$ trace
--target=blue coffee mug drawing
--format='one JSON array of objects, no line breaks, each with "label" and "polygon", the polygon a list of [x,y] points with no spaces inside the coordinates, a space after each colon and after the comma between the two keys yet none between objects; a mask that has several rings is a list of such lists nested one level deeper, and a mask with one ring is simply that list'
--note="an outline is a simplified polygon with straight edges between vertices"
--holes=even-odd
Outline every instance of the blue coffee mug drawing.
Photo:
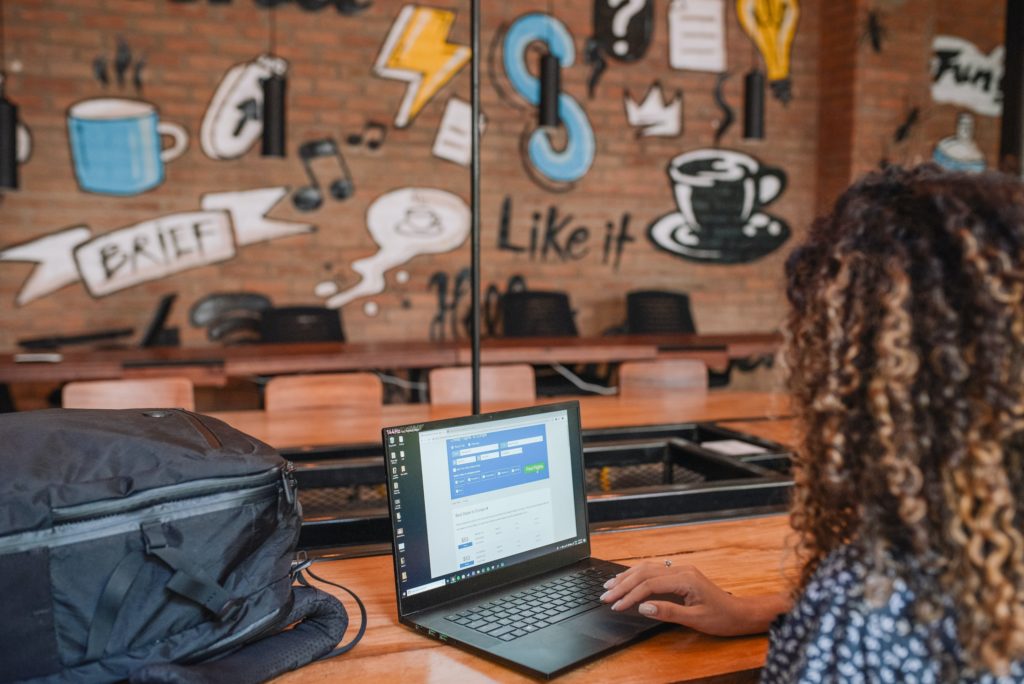
[{"label": "blue coffee mug drawing", "polygon": [[[95,98],[74,104],[68,111],[68,131],[74,170],[79,185],[83,191],[116,196],[131,196],[159,186],[164,180],[164,164],[180,156],[188,147],[188,133],[178,124],[158,120],[157,107],[147,102],[118,98]],[[163,149],[161,136],[169,136],[173,141],[169,148]]]}]

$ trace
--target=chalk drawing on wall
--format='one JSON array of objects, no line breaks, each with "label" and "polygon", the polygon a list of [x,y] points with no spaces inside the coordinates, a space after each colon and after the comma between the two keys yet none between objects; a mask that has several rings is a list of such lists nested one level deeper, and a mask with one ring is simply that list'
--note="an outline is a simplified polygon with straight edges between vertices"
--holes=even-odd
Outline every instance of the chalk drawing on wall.
[{"label": "chalk drawing on wall", "polygon": [[676,90],[672,102],[667,102],[660,82],[655,82],[649,89],[643,101],[638,103],[631,96],[627,89],[624,93],[624,103],[628,124],[637,129],[637,137],[676,137],[682,133],[682,113],[683,95],[681,90]]},{"label": "chalk drawing on wall", "polygon": [[388,129],[386,125],[378,121],[368,120],[361,131],[349,134],[346,138],[347,145],[356,147],[365,146],[369,151],[374,151],[380,148],[386,140]]},{"label": "chalk drawing on wall", "polygon": [[466,203],[458,196],[440,189],[408,187],[395,190],[381,195],[368,208],[366,218],[367,228],[380,249],[375,255],[352,262],[352,268],[362,279],[352,287],[330,297],[326,302],[327,307],[339,308],[358,298],[383,292],[385,288],[384,273],[406,263],[418,255],[443,253],[455,249],[464,243],[469,234],[470,210]]},{"label": "chalk drawing on wall", "polygon": [[252,61],[234,65],[223,76],[204,114],[200,129],[200,145],[205,155],[214,160],[226,160],[240,158],[260,139],[263,129],[261,117],[263,102],[262,81],[275,75],[283,76],[287,73],[288,65],[284,59],[268,55],[261,55]]},{"label": "chalk drawing on wall", "polygon": [[668,12],[669,64],[673,69],[715,72],[722,72],[726,70],[726,61],[725,0],[671,0]]},{"label": "chalk drawing on wall", "polygon": [[[584,110],[572,96],[563,91],[559,96],[558,109],[565,136],[565,146],[561,149],[555,149],[550,132],[531,126],[524,133],[523,146],[531,178],[550,191],[567,190],[587,173],[594,159],[596,144],[593,129]],[[505,72],[513,89],[532,106],[538,106],[540,90],[539,80],[529,69],[526,58],[530,45],[535,42],[543,42],[565,70],[575,62],[575,49],[573,37],[562,22],[546,14],[532,13],[518,18],[508,29],[503,42],[503,63]]]},{"label": "chalk drawing on wall", "polygon": [[[82,191],[115,196],[132,196],[159,186],[165,178],[164,165],[180,156],[188,147],[188,132],[178,124],[159,120],[156,105],[140,100],[104,97],[85,100],[70,106],[67,115],[68,134],[75,177]],[[172,140],[171,146],[163,149],[161,136],[168,136]]]},{"label": "chalk drawing on wall", "polygon": [[883,23],[880,10],[869,10],[867,14],[864,33],[861,38],[862,43],[866,42],[871,45],[873,51],[878,55],[882,52],[884,40],[887,38],[888,32]]},{"label": "chalk drawing on wall", "polygon": [[[332,5],[339,14],[350,16],[358,14],[373,5],[373,0],[295,0],[298,6],[308,12],[318,12]],[[272,8],[285,3],[289,0],[255,0],[256,6],[264,8]],[[230,0],[210,0],[211,3],[217,3],[230,2]]]},{"label": "chalk drawing on wall", "polygon": [[[145,58],[141,55],[135,56],[126,40],[122,36],[118,36],[113,61],[114,72],[118,87],[123,90],[128,82],[130,71],[131,81],[137,95],[143,90],[142,72],[146,64]],[[110,61],[103,55],[98,55],[93,59],[92,66],[93,75],[104,88],[110,85],[111,80],[109,70]]]},{"label": "chalk drawing on wall", "polygon": [[325,299],[335,294],[340,290],[336,282],[328,280],[319,282],[314,287],[314,295],[321,299]]},{"label": "chalk drawing on wall", "polygon": [[102,297],[142,283],[160,279],[187,270],[228,260],[236,256],[238,247],[314,231],[314,227],[308,224],[270,219],[265,216],[288,192],[283,186],[251,190],[208,194],[202,197],[199,210],[166,215],[131,225],[97,236],[85,225],[66,228],[22,244],[0,249],[0,261],[32,262],[37,264],[16,297],[16,304],[23,305],[80,280],[92,297]]},{"label": "chalk drawing on wall", "polygon": [[911,163],[907,159],[907,143],[915,133],[923,116],[921,106],[908,106],[906,112],[890,137],[885,139],[882,146],[883,152],[878,164],[882,169],[893,163],[907,164]]},{"label": "chalk drawing on wall", "polygon": [[654,0],[594,0],[593,9],[593,39],[601,47],[603,52],[616,59],[627,62],[635,61],[643,57],[649,47],[653,31]]},{"label": "chalk drawing on wall", "polygon": [[786,174],[780,169],[766,166],[742,152],[714,149],[699,149],[678,156],[669,162],[668,173],[678,209],[655,220],[648,228],[648,238],[656,247],[688,260],[711,263],[730,264],[749,262],[772,252],[788,239],[791,230],[783,220],[761,211],[762,207],[774,201],[785,190]]},{"label": "chalk drawing on wall", "polygon": [[932,78],[931,93],[934,101],[959,105],[970,109],[979,114],[996,117],[1002,114],[1002,84],[1004,69],[1004,47],[1000,45],[986,55],[971,42],[955,36],[939,35],[934,38],[932,45],[931,72]]},{"label": "chalk drawing on wall", "polygon": [[791,101],[790,61],[792,45],[800,15],[798,0],[737,0],[737,14],[741,26],[755,44],[764,59],[770,86],[775,97],[784,103]]},{"label": "chalk drawing on wall", "polygon": [[932,152],[934,161],[945,168],[955,171],[972,172],[980,172],[985,170],[986,166],[985,156],[974,139],[974,131],[975,125],[974,118],[970,113],[962,112],[956,117],[956,125],[954,134],[939,141]]},{"label": "chalk drawing on wall", "polygon": [[718,75],[713,95],[715,101],[721,112],[721,118],[718,120],[714,134],[714,146],[719,146],[721,139],[735,121],[734,111],[725,99],[724,92],[724,86],[725,82],[732,74],[725,72]]},{"label": "chalk drawing on wall", "polygon": [[[331,178],[328,184],[329,195],[335,200],[344,201],[355,193],[354,182],[349,168],[334,138],[323,138],[302,143],[297,151],[310,184],[297,189],[292,196],[293,205],[299,210],[305,212],[313,211],[322,207],[324,196],[318,176],[328,174]],[[324,162],[329,163],[329,171],[320,165]]]},{"label": "chalk drawing on wall", "polygon": [[[464,166],[469,166],[471,162],[471,129],[472,111],[470,103],[456,97],[451,97],[448,101],[434,140],[432,150],[433,156]],[[480,120],[480,133],[483,134],[485,127],[485,118],[481,111]]]},{"label": "chalk drawing on wall", "polygon": [[18,122],[15,135],[15,145],[16,159],[19,164],[25,164],[30,158],[33,150],[32,137],[30,130],[23,122]]},{"label": "chalk drawing on wall", "polygon": [[[437,290],[437,305],[435,313],[430,322],[428,337],[430,341],[445,341],[447,337],[447,332],[450,328],[452,339],[458,339],[460,335],[459,325],[460,321],[458,315],[465,298],[469,293],[471,273],[469,268],[463,268],[452,278],[445,271],[438,271],[432,274],[428,281],[428,290]],[[466,316],[462,317],[464,325]]]},{"label": "chalk drawing on wall", "polygon": [[435,94],[449,82],[470,59],[471,51],[469,47],[448,42],[448,35],[457,15],[452,11],[406,4],[401,10],[385,40],[374,67],[375,73],[380,77],[403,81],[409,84],[395,119],[395,127],[402,128],[407,127]]},{"label": "chalk drawing on wall", "polygon": [[593,98],[599,81],[607,66],[606,55],[618,61],[632,62],[642,58],[650,45],[653,29],[654,0],[594,0],[592,13],[593,21],[593,35],[587,40],[585,51],[586,63],[592,67],[588,82],[588,96]]}]

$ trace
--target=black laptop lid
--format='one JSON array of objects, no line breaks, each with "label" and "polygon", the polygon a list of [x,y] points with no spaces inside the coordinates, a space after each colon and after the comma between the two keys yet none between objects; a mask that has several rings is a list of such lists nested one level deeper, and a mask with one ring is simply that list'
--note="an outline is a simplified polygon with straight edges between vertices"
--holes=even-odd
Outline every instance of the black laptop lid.
[{"label": "black laptop lid", "polygon": [[395,573],[400,616],[431,608],[464,596],[500,586],[590,557],[580,422],[578,402],[574,401],[388,428],[383,433],[394,548]]}]

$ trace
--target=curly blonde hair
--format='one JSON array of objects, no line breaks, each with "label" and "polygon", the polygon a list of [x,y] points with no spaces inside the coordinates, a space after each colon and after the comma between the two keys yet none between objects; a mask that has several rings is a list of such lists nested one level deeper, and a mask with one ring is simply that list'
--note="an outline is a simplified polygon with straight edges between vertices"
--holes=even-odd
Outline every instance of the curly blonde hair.
[{"label": "curly blonde hair", "polygon": [[954,608],[960,639],[971,666],[1005,674],[1010,662],[1024,657],[1024,315],[1024,187],[1009,176],[951,174],[928,165],[910,171],[894,168],[867,176],[839,198],[832,212],[814,223],[804,244],[794,251],[786,265],[789,312],[785,358],[789,384],[802,434],[795,459],[793,523],[800,536],[803,587],[826,554],[850,542],[862,547],[869,569],[868,596],[882,601],[896,576],[907,582],[917,597],[917,612],[922,619],[934,618],[948,605]]}]

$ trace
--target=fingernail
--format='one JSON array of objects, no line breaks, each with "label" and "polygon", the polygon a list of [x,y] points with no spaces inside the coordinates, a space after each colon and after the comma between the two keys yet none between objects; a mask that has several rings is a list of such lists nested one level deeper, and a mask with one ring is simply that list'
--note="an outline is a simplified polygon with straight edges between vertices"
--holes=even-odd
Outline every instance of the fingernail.
[{"label": "fingernail", "polygon": [[622,600],[620,600],[616,602],[611,606],[611,610],[615,611],[619,610],[622,603]]},{"label": "fingernail", "polygon": [[608,591],[604,593],[599,597],[599,600],[603,602],[606,601],[606,600],[610,593],[610,591]]},{"label": "fingernail", "polygon": [[638,610],[639,613],[646,616],[653,616],[657,614],[657,608],[654,604],[648,603],[643,603],[639,605]]},{"label": "fingernail", "polygon": [[609,589],[615,586],[617,579],[614,577],[605,582],[603,586],[605,589]]}]

